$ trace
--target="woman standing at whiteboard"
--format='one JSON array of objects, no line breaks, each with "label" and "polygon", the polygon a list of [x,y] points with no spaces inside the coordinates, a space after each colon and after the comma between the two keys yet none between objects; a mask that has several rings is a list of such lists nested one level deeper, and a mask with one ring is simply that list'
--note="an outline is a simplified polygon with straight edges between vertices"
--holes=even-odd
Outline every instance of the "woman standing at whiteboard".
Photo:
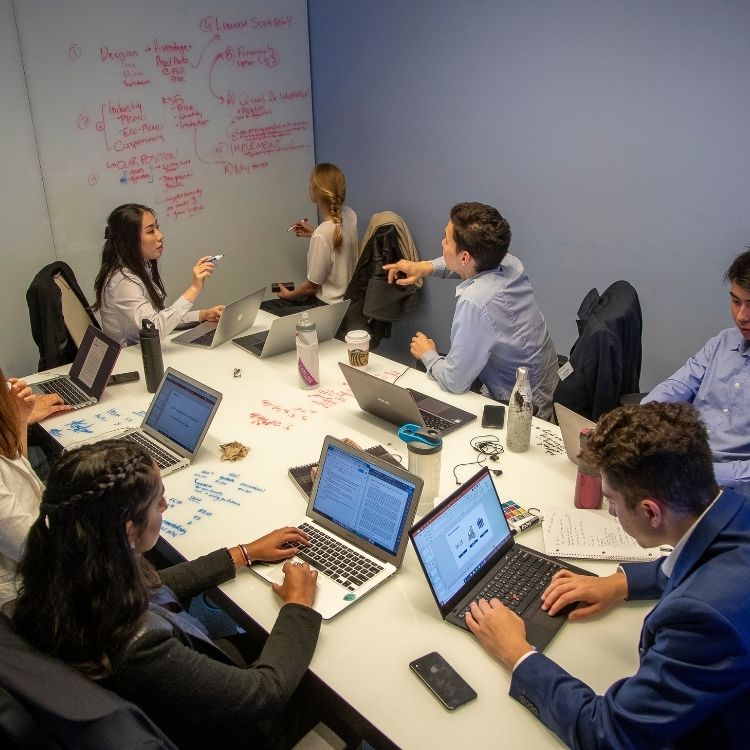
[{"label": "woman standing at whiteboard", "polygon": [[341,301],[354,270],[358,256],[357,216],[352,209],[343,205],[346,195],[346,183],[344,175],[338,167],[330,163],[322,163],[315,166],[311,175],[309,188],[311,201],[315,203],[324,221],[314,230],[306,218],[295,222],[291,227],[297,236],[310,239],[307,260],[307,275],[305,281],[292,291],[281,285],[277,296],[287,304],[302,309]]},{"label": "woman standing at whiteboard", "polygon": [[154,323],[162,337],[172,332],[181,323],[217,321],[221,315],[223,305],[191,312],[193,305],[204,286],[205,281],[216,265],[208,260],[209,256],[201,257],[192,269],[192,283],[172,305],[165,306],[166,293],[158,269],[158,261],[164,250],[164,236],[161,232],[153,210],[141,204],[125,204],[114,209],[107,220],[101,267],[95,281],[96,303],[94,309],[99,311],[103,330],[123,346],[138,343],[142,321],[147,318]]}]

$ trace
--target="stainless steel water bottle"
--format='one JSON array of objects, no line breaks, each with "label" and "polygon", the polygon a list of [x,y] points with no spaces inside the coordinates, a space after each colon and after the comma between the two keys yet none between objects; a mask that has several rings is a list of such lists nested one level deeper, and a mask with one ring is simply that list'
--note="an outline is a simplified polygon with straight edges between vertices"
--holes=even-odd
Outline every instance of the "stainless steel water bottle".
[{"label": "stainless steel water bottle", "polygon": [[159,331],[151,320],[144,319],[139,334],[147,392],[155,393],[164,375],[164,370]]},{"label": "stainless steel water bottle", "polygon": [[531,426],[533,409],[532,398],[532,391],[527,368],[518,366],[516,381],[509,400],[506,433],[506,445],[509,450],[515,452],[522,452],[528,449],[530,442]]}]

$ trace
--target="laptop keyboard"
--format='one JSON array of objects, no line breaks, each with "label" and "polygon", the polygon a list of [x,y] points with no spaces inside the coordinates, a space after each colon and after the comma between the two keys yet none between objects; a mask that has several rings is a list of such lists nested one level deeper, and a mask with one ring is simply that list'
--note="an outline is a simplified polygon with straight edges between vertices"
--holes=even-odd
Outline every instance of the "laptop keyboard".
[{"label": "laptop keyboard", "polygon": [[[552,576],[564,566],[532,554],[517,547],[505,557],[503,566],[475,597],[474,600],[496,598],[519,615],[528,618],[541,608],[541,594],[546,588]],[[458,615],[462,619],[469,610],[468,604]]]},{"label": "laptop keyboard", "polygon": [[427,428],[441,432],[449,428],[454,426],[454,422],[422,410],[419,410]]},{"label": "laptop keyboard", "polygon": [[263,331],[236,339],[233,341],[240,343],[245,348],[259,355],[262,353],[264,346],[269,334],[269,330]]},{"label": "laptop keyboard", "polygon": [[66,404],[73,406],[89,403],[90,397],[79,389],[66,378],[62,377],[37,384],[37,388],[45,394],[55,394],[60,395]]},{"label": "laptop keyboard", "polygon": [[[297,551],[297,557],[307,562],[329,578],[351,591],[355,590],[378,573],[383,570],[382,566],[361,555],[324,532],[308,523],[303,523],[298,527],[310,536],[309,545]],[[296,547],[295,543],[286,543],[287,548]]]},{"label": "laptop keyboard", "polygon": [[151,456],[159,468],[162,469],[175,465],[181,460],[178,456],[167,451],[163,448],[140,432],[130,432],[122,436],[122,439],[136,444],[145,449]]},{"label": "laptop keyboard", "polygon": [[216,328],[205,333],[193,340],[192,344],[196,344],[209,346],[213,341],[215,334]]}]

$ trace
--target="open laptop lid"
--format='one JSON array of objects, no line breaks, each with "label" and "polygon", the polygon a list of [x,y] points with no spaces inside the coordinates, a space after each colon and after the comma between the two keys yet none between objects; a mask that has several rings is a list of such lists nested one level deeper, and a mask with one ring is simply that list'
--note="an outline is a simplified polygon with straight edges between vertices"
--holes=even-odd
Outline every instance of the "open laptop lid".
[{"label": "open laptop lid", "polygon": [[338,364],[351,390],[361,409],[398,426],[408,423],[414,423],[425,427],[423,418],[412,394],[406,389],[377,377],[359,368],[355,368],[343,363]]},{"label": "open laptop lid", "polygon": [[93,325],[89,325],[84,335],[74,361],[69,372],[70,379],[90,397],[100,400],[106,387],[107,381],[113,370],[117,361],[121,348],[119,344]]},{"label": "open laptop lid", "polygon": [[447,616],[481,579],[514,544],[513,535],[503,512],[500,500],[488,469],[484,467],[412,527],[409,534],[433,595],[443,618]]},{"label": "open laptop lid", "polygon": [[324,442],[317,474],[306,514],[319,525],[362,549],[382,561],[400,567],[405,552],[409,529],[414,517],[423,486],[421,478],[403,469],[347,444],[331,436],[327,436]]},{"label": "open laptop lid", "polygon": [[558,403],[554,403],[554,411],[560,428],[565,449],[568,457],[573,463],[578,464],[578,454],[580,451],[580,431],[586,427],[591,428],[596,428],[596,423],[564,406]]},{"label": "open laptop lid", "polygon": [[154,396],[141,426],[142,431],[171,449],[176,453],[192,461],[199,450],[221,401],[223,394],[172,368],[168,368]]},{"label": "open laptop lid", "polygon": [[[296,347],[296,325],[299,315],[290,315],[274,319],[272,323],[260,357],[265,358],[290,351]],[[307,309],[308,318],[316,323],[318,341],[321,343],[334,337],[350,304],[349,299],[337,303]]]},{"label": "open laptop lid", "polygon": [[251,327],[255,321],[266,290],[265,285],[259,289],[225,306],[218,323],[206,323],[187,331],[172,339],[175,343],[191,345],[195,340],[208,331],[215,327],[215,333],[209,348],[215,348],[229,339],[240,334]]}]

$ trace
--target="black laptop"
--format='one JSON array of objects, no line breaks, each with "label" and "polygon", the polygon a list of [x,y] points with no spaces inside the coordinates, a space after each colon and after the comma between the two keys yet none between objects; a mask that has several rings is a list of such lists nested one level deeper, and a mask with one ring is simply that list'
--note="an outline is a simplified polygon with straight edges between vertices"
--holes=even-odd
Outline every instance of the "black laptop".
[{"label": "black laptop", "polygon": [[567,615],[577,604],[570,605],[552,618],[541,607],[541,595],[556,571],[565,568],[579,574],[595,575],[589,572],[517,544],[506,519],[489,470],[485,467],[411,528],[410,537],[443,619],[468,631],[464,616],[473,601],[496,597],[525,620],[527,640],[538,650],[543,650],[567,620]]},{"label": "black laptop", "polygon": [[413,423],[436,430],[442,437],[476,418],[475,415],[438,399],[408,388],[404,388],[370,374],[359,368],[355,368],[343,363],[338,363],[361,409],[398,426],[408,423]]}]

